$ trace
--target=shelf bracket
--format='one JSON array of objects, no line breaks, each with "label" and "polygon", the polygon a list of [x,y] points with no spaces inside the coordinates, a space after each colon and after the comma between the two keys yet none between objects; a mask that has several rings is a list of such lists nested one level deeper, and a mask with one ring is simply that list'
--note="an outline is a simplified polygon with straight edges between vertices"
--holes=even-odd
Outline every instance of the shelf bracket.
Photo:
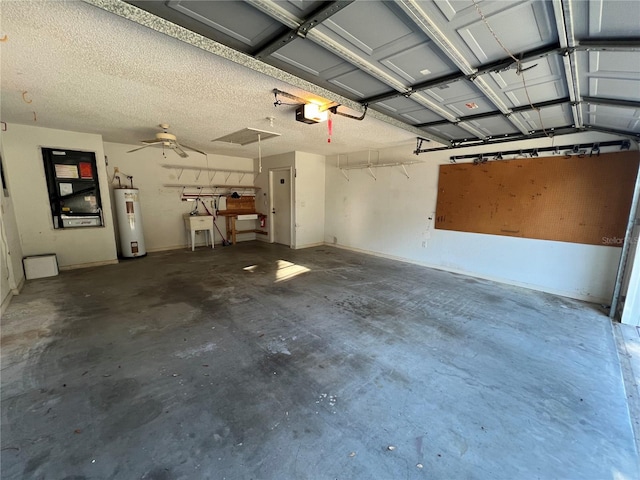
[{"label": "shelf bracket", "polygon": [[404,173],[408,180],[410,178],[406,168],[404,164],[399,165],[401,166],[403,171],[404,171]]},{"label": "shelf bracket", "polygon": [[181,180],[180,179],[183,173],[184,169],[180,168],[181,169],[176,169],[177,179],[177,180]]},{"label": "shelf bracket", "polygon": [[243,173],[239,173],[238,178],[238,183],[241,183],[243,178],[244,178],[245,174]]},{"label": "shelf bracket", "polygon": [[202,172],[202,170],[197,170],[197,172],[195,176],[195,181],[199,181],[198,180]]},{"label": "shelf bracket", "polygon": [[230,172],[226,175],[225,180],[225,182],[228,182],[229,177],[230,177],[232,172]]},{"label": "shelf bracket", "polygon": [[377,181],[377,179],[373,172],[370,165],[369,167],[368,165],[367,169],[372,177]]},{"label": "shelf bracket", "polygon": [[348,175],[344,169],[340,169],[340,170],[342,174],[348,182],[349,181],[351,180],[349,178]]}]

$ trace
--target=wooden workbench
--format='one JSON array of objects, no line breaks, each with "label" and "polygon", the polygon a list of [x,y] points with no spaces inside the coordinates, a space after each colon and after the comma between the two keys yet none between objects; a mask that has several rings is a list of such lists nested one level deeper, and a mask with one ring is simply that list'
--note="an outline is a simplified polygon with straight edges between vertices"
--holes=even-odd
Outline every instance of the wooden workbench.
[{"label": "wooden workbench", "polygon": [[226,203],[227,209],[218,211],[217,214],[225,217],[227,237],[227,240],[232,244],[236,244],[236,238],[238,234],[250,233],[267,234],[265,231],[258,229],[251,229],[237,230],[236,223],[238,219],[238,216],[247,215],[256,215],[256,220],[259,219],[262,214],[256,211],[255,204],[255,197],[251,196],[243,196],[239,198],[227,197]]},{"label": "wooden workbench", "polygon": [[235,244],[237,235],[247,233],[256,233],[267,234],[260,229],[249,229],[237,230],[236,223],[239,215],[256,215],[256,221],[261,214],[257,212],[245,211],[239,212],[237,211],[225,210],[223,211],[218,211],[218,216],[225,216],[226,225],[227,239],[230,243]]}]

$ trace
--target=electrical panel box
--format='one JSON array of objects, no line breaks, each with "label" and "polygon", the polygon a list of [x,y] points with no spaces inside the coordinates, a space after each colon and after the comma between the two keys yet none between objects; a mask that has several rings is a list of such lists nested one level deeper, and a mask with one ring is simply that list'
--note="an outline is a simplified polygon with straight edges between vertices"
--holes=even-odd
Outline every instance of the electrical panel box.
[{"label": "electrical panel box", "polygon": [[44,164],[48,187],[52,218],[54,228],[87,227],[99,227],[103,225],[103,221],[95,153],[60,149],[42,148]]}]

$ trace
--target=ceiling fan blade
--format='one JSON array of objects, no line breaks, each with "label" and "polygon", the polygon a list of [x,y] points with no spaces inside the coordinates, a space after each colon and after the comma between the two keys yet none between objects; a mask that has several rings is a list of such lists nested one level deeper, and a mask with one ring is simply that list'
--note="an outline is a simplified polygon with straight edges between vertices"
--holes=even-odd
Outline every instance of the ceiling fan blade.
[{"label": "ceiling fan blade", "polygon": [[170,148],[176,152],[179,156],[183,158],[187,158],[188,156],[188,154],[182,150],[182,149],[179,144],[175,143],[174,145],[173,143],[168,147]]},{"label": "ceiling fan blade", "polygon": [[183,144],[178,144],[180,147],[188,149],[204,155],[208,155],[204,152],[193,147]]},{"label": "ceiling fan blade", "polygon": [[140,142],[150,145],[155,144],[162,143],[162,140],[160,140],[156,138],[156,139],[147,140],[143,140]]},{"label": "ceiling fan blade", "polygon": [[139,150],[143,149],[151,145],[149,144],[145,144],[147,145],[142,146],[126,152],[126,153],[130,153],[135,152]]}]

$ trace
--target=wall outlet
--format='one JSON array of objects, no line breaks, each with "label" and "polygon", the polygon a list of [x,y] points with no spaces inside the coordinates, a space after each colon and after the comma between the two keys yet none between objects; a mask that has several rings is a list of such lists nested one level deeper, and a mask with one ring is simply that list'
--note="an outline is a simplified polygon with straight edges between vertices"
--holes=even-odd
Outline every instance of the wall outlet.
[{"label": "wall outlet", "polygon": [[422,241],[422,248],[426,248],[427,241],[426,243],[426,241]]}]

